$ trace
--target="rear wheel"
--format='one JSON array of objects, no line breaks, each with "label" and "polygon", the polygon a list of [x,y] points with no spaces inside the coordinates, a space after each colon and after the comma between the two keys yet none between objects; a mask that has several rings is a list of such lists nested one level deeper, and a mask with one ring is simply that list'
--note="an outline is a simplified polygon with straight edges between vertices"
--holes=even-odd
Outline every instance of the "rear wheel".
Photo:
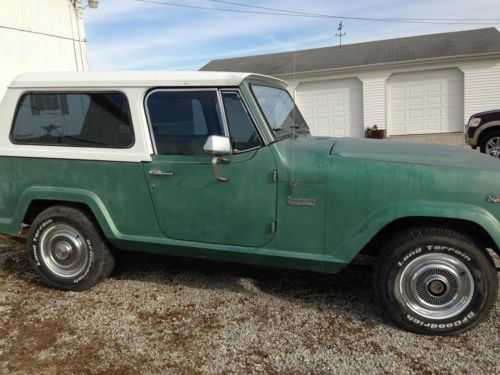
[{"label": "rear wheel", "polygon": [[411,229],[398,236],[381,252],[375,272],[376,290],[385,312],[400,326],[408,330],[419,333],[447,335],[460,333],[472,328],[485,319],[496,302],[497,290],[497,273],[491,258],[485,254],[472,238],[452,230],[440,228]]},{"label": "rear wheel", "polygon": [[486,135],[484,139],[482,141],[480,147],[481,152],[497,158],[500,158],[500,130],[496,131],[494,131]]},{"label": "rear wheel", "polygon": [[35,218],[28,234],[27,251],[29,259],[34,269],[49,286],[59,289],[66,290],[82,291],[90,288],[108,276],[114,267],[115,261],[112,250],[107,244],[93,218],[84,212],[72,207],[62,206],[54,206],[45,210]]}]

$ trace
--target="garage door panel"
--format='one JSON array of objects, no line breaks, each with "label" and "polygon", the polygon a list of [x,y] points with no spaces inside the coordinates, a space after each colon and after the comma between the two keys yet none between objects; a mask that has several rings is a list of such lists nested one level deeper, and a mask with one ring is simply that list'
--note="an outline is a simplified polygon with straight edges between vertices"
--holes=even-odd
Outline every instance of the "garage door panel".
[{"label": "garage door panel", "polygon": [[304,117],[308,117],[313,115],[314,113],[314,109],[311,107],[303,107],[301,110],[301,112]]},{"label": "garage door panel", "polygon": [[312,134],[318,136],[363,136],[363,131],[362,92],[361,83],[358,79],[344,79],[307,83],[302,83],[297,87],[296,96],[298,105],[311,129]]},{"label": "garage door panel", "polygon": [[418,108],[422,107],[423,103],[423,97],[418,97],[414,98],[409,98],[409,107],[418,107]]},{"label": "garage door panel", "polygon": [[427,105],[437,105],[439,106],[443,104],[443,100],[441,96],[427,96]]},{"label": "garage door panel", "polygon": [[341,137],[352,136],[344,129],[333,129],[333,132],[332,136],[335,137]]},{"label": "garage door panel", "polygon": [[424,127],[424,122],[421,120],[411,120],[407,123],[409,124],[410,131],[418,133],[419,132],[423,131]]},{"label": "garage door panel", "polygon": [[328,103],[329,99],[327,95],[315,95],[314,98],[314,102],[317,103]]},{"label": "garage door panel", "polygon": [[413,110],[414,111],[409,111],[408,114],[409,119],[422,119],[424,118],[422,109],[417,111]]},{"label": "garage door panel", "polygon": [[393,111],[393,112],[392,116],[394,120],[404,120],[405,118],[405,112],[403,111]]},{"label": "garage door panel", "polygon": [[304,95],[301,99],[302,102],[304,106],[310,106],[313,102],[313,97],[310,95]]},{"label": "garage door panel", "polygon": [[442,129],[443,128],[443,124],[442,121],[437,120],[439,121],[428,120],[427,123],[427,128],[431,130],[438,131]]},{"label": "garage door panel", "polygon": [[440,108],[437,108],[433,109],[427,109],[425,112],[425,113],[424,117],[429,118],[439,118],[443,117],[443,110]]},{"label": "garage door panel", "polygon": [[345,105],[341,103],[337,103],[339,104],[333,104],[331,110],[334,113],[344,113],[348,110],[348,106]]},{"label": "garage door panel", "polygon": [[394,88],[393,86],[393,95],[396,96],[403,96],[403,98],[405,94],[405,90],[404,87],[399,86],[395,86]]},{"label": "garage door panel", "polygon": [[329,113],[329,109],[328,105],[316,105],[318,106],[314,107],[314,114],[317,115],[326,115]]},{"label": "garage door panel", "polygon": [[419,97],[422,95],[423,91],[423,87],[421,86],[409,86],[408,89],[408,95],[412,96],[416,96]]},{"label": "garage door panel", "polygon": [[405,105],[405,101],[404,98],[398,99],[393,98],[391,101],[392,108],[397,109],[404,109]]},{"label": "garage door panel", "polygon": [[463,115],[463,77],[457,69],[446,69],[442,70],[395,74],[388,81],[388,99],[389,104],[388,113],[389,132],[394,135],[405,134],[419,134],[455,131],[463,131],[462,121]]}]

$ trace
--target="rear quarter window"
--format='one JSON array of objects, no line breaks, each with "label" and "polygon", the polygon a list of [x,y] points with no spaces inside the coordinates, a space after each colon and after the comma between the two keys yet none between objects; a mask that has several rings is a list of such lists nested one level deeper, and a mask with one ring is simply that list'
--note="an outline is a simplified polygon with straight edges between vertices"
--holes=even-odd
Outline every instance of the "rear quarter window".
[{"label": "rear quarter window", "polygon": [[81,93],[47,92],[45,93],[27,93],[20,98],[10,136],[12,143],[16,144],[85,147],[110,148],[130,148],[134,143],[134,136],[128,101],[124,94],[115,92]]}]

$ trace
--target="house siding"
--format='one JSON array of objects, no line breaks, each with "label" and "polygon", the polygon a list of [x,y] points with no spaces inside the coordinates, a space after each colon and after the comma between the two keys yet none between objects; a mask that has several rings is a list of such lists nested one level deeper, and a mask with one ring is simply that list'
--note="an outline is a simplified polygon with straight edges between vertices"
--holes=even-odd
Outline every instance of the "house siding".
[{"label": "house siding", "polygon": [[500,109],[500,63],[497,59],[493,61],[482,61],[466,63],[459,65],[464,74],[464,124],[474,114],[479,112],[496,109]]},{"label": "house siding", "polygon": [[463,97],[461,107],[461,112],[464,118],[459,120],[461,122],[460,127],[468,121],[469,117],[475,113],[500,108],[500,56],[493,57],[483,57],[437,62],[432,62],[398,65],[370,70],[365,69],[337,72],[329,72],[298,74],[294,77],[289,75],[283,75],[277,76],[289,82],[291,93],[300,83],[334,80],[341,80],[347,78],[358,78],[362,83],[363,102],[362,113],[363,124],[364,128],[376,125],[380,129],[387,129],[390,135],[390,129],[388,129],[388,82],[394,74],[419,72],[433,74],[439,71],[443,71],[451,69],[457,69],[463,73]]},{"label": "house siding", "polygon": [[9,2],[2,2],[0,13],[0,49],[2,53],[0,60],[0,101],[3,96],[7,86],[19,73],[37,71],[84,71],[88,69],[84,27],[80,1],[76,1],[76,7],[68,0],[53,0],[49,1],[29,0],[17,0]]},{"label": "house siding", "polygon": [[359,78],[362,82],[363,86],[363,113],[364,127],[372,127],[376,124],[379,129],[386,129],[387,120],[386,115],[387,110],[386,99],[386,83],[391,73],[385,72],[378,73],[367,75],[360,75]]}]

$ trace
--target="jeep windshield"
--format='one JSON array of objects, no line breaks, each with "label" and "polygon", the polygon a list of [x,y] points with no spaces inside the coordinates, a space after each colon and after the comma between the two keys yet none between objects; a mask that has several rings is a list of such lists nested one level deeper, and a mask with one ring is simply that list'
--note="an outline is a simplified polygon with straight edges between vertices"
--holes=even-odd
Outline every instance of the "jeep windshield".
[{"label": "jeep windshield", "polygon": [[268,124],[277,138],[280,138],[291,135],[295,132],[304,132],[309,133],[309,129],[305,121],[290,95],[288,91],[282,88],[271,86],[252,84],[251,88],[258,104]]}]

